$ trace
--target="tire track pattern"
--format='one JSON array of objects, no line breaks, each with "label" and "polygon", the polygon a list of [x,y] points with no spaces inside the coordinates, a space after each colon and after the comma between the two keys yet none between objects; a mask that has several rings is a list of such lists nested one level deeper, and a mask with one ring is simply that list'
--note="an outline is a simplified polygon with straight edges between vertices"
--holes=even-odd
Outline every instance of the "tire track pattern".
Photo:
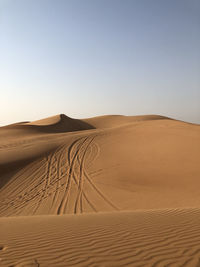
[{"label": "tire track pattern", "polygon": [[0,190],[0,215],[4,216],[44,214],[64,214],[90,212],[96,212],[102,209],[100,207],[104,206],[106,210],[119,210],[100,189],[95,184],[87,171],[87,166],[91,166],[93,160],[97,158],[100,152],[99,145],[94,141],[98,137],[95,135],[89,135],[74,140],[70,145],[62,144],[53,152],[52,152],[45,157],[30,164],[16,174],[7,185]]}]

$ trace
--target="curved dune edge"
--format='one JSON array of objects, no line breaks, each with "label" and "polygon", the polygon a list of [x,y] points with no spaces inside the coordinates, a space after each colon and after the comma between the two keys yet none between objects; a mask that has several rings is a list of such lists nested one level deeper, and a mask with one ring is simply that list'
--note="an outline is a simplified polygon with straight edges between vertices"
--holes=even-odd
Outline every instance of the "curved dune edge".
[{"label": "curved dune edge", "polygon": [[199,266],[200,262],[200,209],[166,209],[157,211],[119,212],[80,215],[18,217],[0,218],[0,266],[4,267],[11,266],[30,266],[41,266],[45,267],[52,266],[58,267],[65,266],[147,266]]},{"label": "curved dune edge", "polygon": [[115,115],[105,115],[103,116],[99,116],[91,118],[83,119],[81,120],[90,124],[94,127],[98,129],[104,128],[108,128],[117,127],[121,126],[125,124],[141,122],[159,120],[171,120],[173,119],[164,116],[158,115],[143,115],[133,116]]},{"label": "curved dune edge", "polygon": [[0,130],[20,130],[29,133],[27,132],[38,133],[61,133],[79,131],[94,129],[94,127],[88,123],[78,119],[74,119],[67,116],[63,114],[59,114],[59,115],[54,116],[39,120],[31,122],[19,123],[8,125],[4,127],[1,127]]},{"label": "curved dune edge", "polygon": [[57,114],[59,115],[56,115],[42,119],[26,123],[26,125],[29,125],[44,126],[56,124],[60,122],[62,122],[62,120],[66,120],[70,117],[65,116],[67,115],[61,114]]}]

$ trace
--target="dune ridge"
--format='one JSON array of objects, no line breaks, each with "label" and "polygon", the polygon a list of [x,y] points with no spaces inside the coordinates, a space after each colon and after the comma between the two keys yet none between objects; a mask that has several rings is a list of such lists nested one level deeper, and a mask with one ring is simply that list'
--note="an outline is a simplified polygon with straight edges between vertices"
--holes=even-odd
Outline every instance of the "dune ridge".
[{"label": "dune ridge", "polygon": [[157,115],[131,116],[110,115],[78,120],[60,114],[39,121],[25,122],[0,127],[0,266],[120,266],[200,266],[199,228],[200,204],[199,188],[200,184],[200,126]]},{"label": "dune ridge", "polygon": [[69,117],[64,114],[61,114],[54,116],[40,120],[35,121],[31,122],[19,123],[8,125],[0,128],[3,129],[17,129],[26,130],[45,133],[56,133],[69,132],[93,129],[94,127],[87,123],[81,120],[75,119],[73,119]]}]

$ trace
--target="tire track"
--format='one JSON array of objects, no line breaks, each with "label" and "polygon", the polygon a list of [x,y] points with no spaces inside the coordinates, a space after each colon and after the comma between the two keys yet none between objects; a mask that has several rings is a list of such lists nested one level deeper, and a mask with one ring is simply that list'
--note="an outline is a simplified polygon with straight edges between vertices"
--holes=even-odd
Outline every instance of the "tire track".
[{"label": "tire track", "polygon": [[[40,182],[23,194],[24,195],[13,196],[11,200],[5,199],[7,203],[3,203],[4,209],[1,205],[1,213],[6,211],[7,215],[9,209],[11,214],[15,211],[15,214],[20,212],[21,209],[31,204],[33,200],[39,197],[40,199],[36,202],[38,202],[36,207],[34,207],[34,213],[35,215],[43,200],[50,196],[54,192],[54,196],[52,204],[52,209],[56,199],[59,193],[58,190],[61,187],[65,186],[68,192],[72,179],[77,187],[77,182],[75,173],[74,169],[77,162],[76,160],[78,155],[81,151],[82,146],[84,145],[88,138],[89,137],[82,137],[75,141],[70,145],[69,150],[67,154],[68,159],[70,159],[70,171],[69,169],[61,173],[61,160],[63,156],[64,158],[65,153],[66,145],[60,146],[56,149],[56,151],[47,156],[47,161],[37,168],[37,165],[35,165],[35,162],[31,164],[36,170],[30,175],[32,176],[36,176],[46,164],[46,170],[44,174],[40,176]],[[88,204],[92,209],[92,210],[96,211],[95,207],[89,200],[85,193],[83,195]],[[29,170],[30,165],[24,169],[15,178],[15,180],[27,172],[31,170]],[[65,183],[60,182],[69,171],[69,179],[65,179]],[[56,179],[54,179],[54,172],[55,162],[57,163],[57,167],[55,169],[57,170]],[[37,188],[43,184],[45,183],[42,189],[38,190]],[[78,151],[77,150],[73,156],[72,154],[76,148],[77,145]],[[57,183],[56,189],[54,191],[54,184]],[[27,173],[27,176],[31,176]],[[32,178],[31,181],[35,181]],[[83,140],[82,144],[80,142]],[[69,192],[66,193],[69,195]]]},{"label": "tire track", "polygon": [[65,155],[66,145],[63,145],[57,159],[57,174],[56,172],[57,178],[57,184],[56,189],[54,193],[54,196],[52,202],[52,209],[57,200],[59,194],[59,192],[60,194],[59,189],[61,186],[61,180],[65,175],[67,173],[67,169],[65,174],[65,172],[62,174],[61,170],[62,160],[63,155]]},{"label": "tire track", "polygon": [[120,209],[116,206],[102,193],[92,181],[92,179],[91,179],[86,171],[85,169],[84,174],[87,180],[91,185],[93,188],[106,203],[116,210],[119,211]]},{"label": "tire track", "polygon": [[[106,204],[110,206],[115,210],[119,211],[119,208],[110,201],[97,187],[93,182],[86,170],[86,169],[82,167],[84,166],[80,166],[84,163],[80,162],[80,160],[79,158],[79,163],[81,171],[82,172],[81,176],[85,176],[86,179],[92,187],[97,193],[105,202]],[[96,136],[91,140],[93,141]],[[95,144],[97,147],[99,146],[95,143]],[[89,147],[88,145],[87,149]],[[92,143],[91,141],[90,143]]]},{"label": "tire track", "polygon": [[[17,193],[17,198],[18,198],[20,193],[25,191],[21,188],[21,184],[17,186],[19,187],[17,188],[16,186],[12,186],[14,187],[13,191],[13,193],[10,189],[9,193],[8,191],[9,195],[13,195],[11,194],[14,193],[14,195],[15,193],[14,198],[16,194],[16,192],[18,188],[22,190],[18,192]],[[31,176],[28,177],[31,177],[37,174],[44,166],[44,164],[40,165],[42,166],[37,167],[38,163],[34,164],[36,165],[32,164],[33,166],[36,170],[32,171],[32,172]],[[15,176],[14,179],[16,180],[16,178],[20,178],[20,176],[24,174],[29,171],[30,165],[27,166],[29,167],[26,167],[24,171],[18,175],[17,176],[15,179]],[[0,192],[1,193],[5,195],[6,193],[7,188],[3,188],[2,192]],[[2,198],[2,202],[4,199],[7,200],[9,199],[7,196],[6,198]],[[16,181],[13,181],[12,181],[11,185],[12,184]],[[26,190],[24,194],[28,193],[27,192]],[[13,200],[13,197],[12,198]]]},{"label": "tire track", "polygon": [[[69,197],[72,180],[74,181],[74,183],[77,187],[78,188],[79,183],[75,173],[75,166],[78,162],[78,158],[82,148],[87,142],[88,139],[89,141],[90,136],[86,136],[88,137],[83,137],[76,140],[71,144],[68,150],[68,159],[70,167],[69,173],[69,177],[67,183],[65,193],[63,198],[58,208],[57,213],[58,214],[62,214],[66,212]],[[90,200],[88,198],[85,192],[82,192],[82,194],[84,198],[90,207],[94,212],[97,212],[97,210]],[[74,155],[72,157],[71,155],[76,146],[78,147]],[[83,140],[83,141],[81,144],[80,141]]]},{"label": "tire track", "polygon": [[[4,191],[8,188],[6,187],[10,187],[19,177],[23,175],[30,170],[28,169],[32,167],[32,166],[35,167],[35,162],[36,161],[32,162],[28,164],[28,168],[25,168],[27,167],[21,169],[15,174],[11,180],[0,189],[0,194],[3,190]],[[16,186],[15,189],[14,191],[16,191]],[[9,193],[11,193],[10,191]]]},{"label": "tire track", "polygon": [[[86,194],[87,193],[83,191],[82,194],[84,198],[90,207],[94,212],[97,212],[97,210],[93,203],[90,201]],[[74,172],[72,177],[74,181],[75,185],[77,185],[78,188],[78,178],[76,178],[75,172]],[[79,165],[79,169],[80,167],[79,158],[80,154],[78,154],[77,157],[77,162]],[[85,141],[89,140],[91,137],[92,136],[88,136]],[[80,177],[80,172],[79,175]]]},{"label": "tire track", "polygon": [[[6,197],[5,200],[7,201],[1,204],[5,207],[3,209],[1,206],[1,213],[5,211],[6,210],[7,212],[10,208],[13,209],[14,207],[15,211],[22,206],[21,208],[23,208],[29,203],[26,203],[27,198],[30,194],[31,193],[33,194],[35,189],[36,192],[37,187],[41,185],[43,182],[43,177],[46,175],[42,175],[40,181],[36,186],[31,188],[31,189],[27,191],[26,190],[24,194],[19,194],[24,191],[23,190],[22,187],[20,192],[17,192],[16,186],[15,189],[14,193],[16,194],[10,198]],[[42,163],[40,167],[33,171],[31,175],[27,175],[29,178],[33,176],[36,176],[37,173],[39,173],[46,163]],[[31,165],[28,165],[25,169],[21,170],[23,171],[22,174],[23,174],[29,171],[30,166]],[[37,164],[35,164],[36,166],[34,164],[30,164],[37,168]],[[17,177],[20,178],[21,171],[20,173]],[[20,190],[21,183],[18,186]],[[33,179],[32,179],[33,181],[35,180]],[[10,191],[9,194],[11,193]],[[5,195],[5,192],[4,193]]]},{"label": "tire track", "polygon": [[47,187],[49,184],[51,180],[51,177],[50,177],[52,166],[51,167],[52,163],[52,162],[55,156],[56,151],[52,153],[47,157],[47,168],[46,173],[44,190],[42,194],[41,195],[40,200],[39,200],[37,205],[35,209],[34,210],[33,214],[37,214],[36,213],[41,204],[43,199],[44,199],[45,195],[46,195]]},{"label": "tire track", "polygon": [[84,212],[83,211],[82,200],[83,191],[84,175],[84,171],[85,167],[84,166],[86,154],[88,151],[88,149],[91,144],[95,138],[95,136],[91,138],[88,143],[83,153],[83,154],[80,165],[80,171],[78,187],[78,191],[77,198],[75,203],[74,212],[76,214],[78,210],[78,203],[79,201],[80,213]]},{"label": "tire track", "polygon": [[[18,213],[23,209],[27,207],[28,211],[32,205],[33,207],[33,214],[37,214],[38,210],[44,201],[51,196],[51,203],[50,207],[51,213],[57,211],[55,213],[59,215],[67,212],[69,201],[70,203],[70,212],[72,208],[73,213],[84,213],[83,200],[88,204],[92,211],[97,212],[95,205],[89,198],[84,188],[84,185],[86,181],[96,193],[104,202],[115,210],[119,210],[99,189],[92,180],[86,169],[88,159],[90,160],[89,165],[91,165],[94,159],[96,159],[99,154],[99,146],[94,141],[97,135],[92,134],[92,135],[80,137],[72,142],[68,148],[65,143],[59,146],[55,151],[48,154],[47,158],[41,161],[45,161],[41,166],[37,167],[35,162],[30,165],[35,169],[31,176],[38,176],[39,181],[30,178],[29,171],[30,173],[29,165],[19,174],[17,174],[13,182],[17,181],[17,178],[24,174],[30,179],[32,185],[28,184],[28,190],[22,195],[17,194],[17,196],[14,195],[11,200],[5,199],[7,203],[3,203],[3,209],[1,205],[1,212],[8,214]],[[71,197],[72,187],[74,185],[77,192],[74,199]],[[44,173],[39,176],[39,173],[46,164]],[[58,203],[59,198],[63,194],[61,201]],[[64,186],[64,192],[62,191]]]},{"label": "tire track", "polygon": [[[88,137],[84,137],[76,140],[71,144],[68,150],[68,162],[70,167],[69,168],[69,175],[67,180],[66,178],[66,183],[63,197],[59,206],[57,210],[57,213],[58,215],[63,214],[63,213],[66,208],[66,206],[68,201],[68,197],[70,190],[71,181],[73,176],[74,166],[75,168],[76,159],[81,148],[84,144],[86,141]],[[78,142],[79,146],[74,155],[74,156],[71,156],[72,152]],[[79,143],[83,138],[84,140],[80,145]],[[72,159],[70,158],[72,157]]]}]

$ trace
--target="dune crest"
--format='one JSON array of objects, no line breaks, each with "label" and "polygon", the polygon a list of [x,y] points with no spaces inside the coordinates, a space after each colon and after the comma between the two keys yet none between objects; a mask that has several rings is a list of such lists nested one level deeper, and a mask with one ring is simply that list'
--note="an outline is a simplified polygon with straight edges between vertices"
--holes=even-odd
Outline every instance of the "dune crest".
[{"label": "dune crest", "polygon": [[68,117],[64,114],[60,114],[58,115],[57,115],[46,118],[39,120],[33,121],[26,124],[29,125],[44,126],[51,125],[61,123],[70,119],[72,119]]},{"label": "dune crest", "polygon": [[170,118],[158,115],[145,115],[133,116],[115,115],[103,115],[105,116],[100,116],[92,118],[84,119],[82,120],[92,125],[96,128],[108,128],[117,127],[130,123],[134,123],[145,121],[157,120],[170,119]]},{"label": "dune crest", "polygon": [[44,119],[31,122],[19,123],[14,124],[3,127],[1,129],[5,128],[7,129],[14,130],[14,129],[31,131],[33,132],[52,133],[56,133],[69,132],[85,130],[93,129],[94,127],[88,123],[81,120],[70,118],[63,114],[62,114],[50,117]]}]

